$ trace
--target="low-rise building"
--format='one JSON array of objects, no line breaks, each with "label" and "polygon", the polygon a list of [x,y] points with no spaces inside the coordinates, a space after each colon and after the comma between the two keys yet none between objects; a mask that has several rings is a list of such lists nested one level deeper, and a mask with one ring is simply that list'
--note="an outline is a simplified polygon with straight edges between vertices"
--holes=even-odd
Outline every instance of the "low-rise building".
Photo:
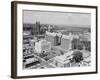
[{"label": "low-rise building", "polygon": [[54,59],[54,62],[53,63],[58,67],[70,67],[71,66],[70,59],[74,56],[72,55],[73,51],[70,51],[66,53],[65,54],[60,56],[56,56]]}]

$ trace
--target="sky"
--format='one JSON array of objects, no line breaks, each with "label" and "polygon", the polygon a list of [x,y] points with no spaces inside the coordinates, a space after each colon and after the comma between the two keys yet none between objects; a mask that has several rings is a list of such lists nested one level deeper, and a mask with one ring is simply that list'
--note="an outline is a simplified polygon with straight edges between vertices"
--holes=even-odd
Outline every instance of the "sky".
[{"label": "sky", "polygon": [[85,26],[86,27],[91,25],[91,14],[89,13],[79,13],[65,12],[57,12],[43,11],[36,11],[32,10],[34,11],[28,10],[24,10],[23,13],[23,22],[26,23],[30,23],[34,24],[36,21],[40,21],[41,24],[47,24],[62,25],[67,25],[71,26],[74,25],[81,26]]}]

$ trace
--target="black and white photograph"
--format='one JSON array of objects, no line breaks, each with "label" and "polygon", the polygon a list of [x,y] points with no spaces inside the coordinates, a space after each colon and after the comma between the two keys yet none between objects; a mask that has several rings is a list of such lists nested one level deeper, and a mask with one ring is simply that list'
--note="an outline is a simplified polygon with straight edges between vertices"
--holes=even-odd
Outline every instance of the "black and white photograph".
[{"label": "black and white photograph", "polygon": [[61,67],[59,68],[76,67],[82,67],[86,66],[87,67],[91,66],[91,14],[89,13],[84,13],[66,12],[59,12],[41,11],[35,11],[23,10],[23,69],[37,69],[52,68],[56,68]]},{"label": "black and white photograph", "polygon": [[56,76],[71,75],[90,74],[97,73],[97,7],[95,6],[73,5],[65,4],[39,3],[31,2],[20,2],[14,1],[16,2],[12,2],[12,57],[11,55],[12,60],[11,64],[12,68],[12,77],[15,78],[37,77]]}]

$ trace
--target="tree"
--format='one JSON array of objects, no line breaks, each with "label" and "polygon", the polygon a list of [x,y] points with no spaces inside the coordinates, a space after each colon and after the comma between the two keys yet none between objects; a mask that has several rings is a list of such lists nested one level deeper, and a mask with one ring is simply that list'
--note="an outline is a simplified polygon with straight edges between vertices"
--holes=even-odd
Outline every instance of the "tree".
[{"label": "tree", "polygon": [[83,60],[83,53],[79,51],[75,51],[74,53],[73,51],[73,58],[72,58],[74,62],[78,63]]}]

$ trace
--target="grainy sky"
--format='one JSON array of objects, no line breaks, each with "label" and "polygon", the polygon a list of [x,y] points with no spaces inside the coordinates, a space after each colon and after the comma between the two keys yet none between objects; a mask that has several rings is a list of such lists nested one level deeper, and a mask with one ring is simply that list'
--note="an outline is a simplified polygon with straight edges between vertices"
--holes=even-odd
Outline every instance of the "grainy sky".
[{"label": "grainy sky", "polygon": [[87,13],[75,13],[67,12],[69,13],[65,12],[67,13],[61,12],[57,12],[43,11],[36,11],[32,10],[34,11],[24,10],[23,13],[23,22],[26,23],[35,23],[36,21],[40,21],[40,23],[47,24],[63,25],[71,25],[69,26],[73,25],[82,26],[82,25],[86,27],[86,26],[90,26],[91,24],[91,14]]}]

